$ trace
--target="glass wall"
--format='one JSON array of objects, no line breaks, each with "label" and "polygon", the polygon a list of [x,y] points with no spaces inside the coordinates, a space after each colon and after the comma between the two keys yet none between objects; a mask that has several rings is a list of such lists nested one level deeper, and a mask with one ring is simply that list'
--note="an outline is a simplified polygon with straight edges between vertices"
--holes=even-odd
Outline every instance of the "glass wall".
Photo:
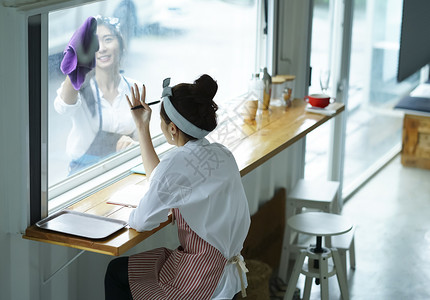
[{"label": "glass wall", "polygon": [[346,139],[346,150],[344,174],[344,188],[350,191],[357,186],[374,170],[374,166],[382,164],[400,151],[402,128],[402,113],[392,109],[396,103],[415,86],[419,83],[419,73],[402,83],[396,82],[399,50],[402,10],[402,0],[372,1],[358,1],[354,11],[351,61],[350,82]]},{"label": "glass wall", "polygon": [[[214,1],[180,0],[172,1],[138,0],[109,0],[49,13],[49,20],[48,147],[48,184],[51,189],[65,182],[73,181],[73,177],[90,171],[108,160],[121,163],[121,154],[130,153],[135,156],[139,155],[134,127],[124,95],[135,82],[146,85],[148,102],[160,99],[163,79],[171,76],[171,86],[181,82],[192,82],[204,73],[211,75],[218,82],[219,88],[215,100],[219,103],[247,91],[249,75],[254,73],[257,29],[257,1]],[[85,81],[78,91],[70,91],[70,83],[65,82],[66,77],[60,69],[66,46],[74,43],[70,38],[89,16],[101,16],[97,19],[107,22],[106,30],[101,31],[103,23],[99,22],[97,26],[99,49],[95,54],[95,66],[84,76]],[[160,135],[159,105],[153,105],[151,130],[153,138]],[[97,136],[104,141],[112,138],[112,147],[108,150],[93,147]],[[108,171],[103,167],[100,172]],[[70,98],[72,103],[66,101]]]},{"label": "glass wall", "polygon": [[[400,36],[402,11],[402,0],[396,0],[388,1],[356,0],[353,13],[352,43],[348,98],[346,111],[347,117],[345,145],[345,156],[343,178],[343,197],[345,197],[368,178],[380,166],[391,157],[400,151],[402,126],[402,113],[394,110],[393,106],[419,82],[419,73],[401,83],[396,82]],[[331,51],[340,45],[327,44],[336,25],[332,21],[332,8],[335,1],[315,1],[312,42],[311,63],[313,70],[324,68],[331,55]],[[327,177],[327,155],[330,130],[329,125],[325,126],[308,135],[305,178]],[[313,72],[311,91],[319,91],[319,72]],[[335,93],[335,87],[329,86],[332,97]]]}]

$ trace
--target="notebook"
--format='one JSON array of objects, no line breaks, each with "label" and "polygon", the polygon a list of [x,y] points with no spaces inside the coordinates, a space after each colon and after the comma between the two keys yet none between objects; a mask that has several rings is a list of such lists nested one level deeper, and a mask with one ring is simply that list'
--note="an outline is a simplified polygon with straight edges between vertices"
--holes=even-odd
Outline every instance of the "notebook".
[{"label": "notebook", "polygon": [[141,175],[146,175],[146,172],[142,163],[134,167],[130,170],[132,173],[143,174]]},{"label": "notebook", "polygon": [[132,185],[127,186],[119,190],[112,195],[105,203],[119,205],[136,208],[140,201],[149,189],[149,184],[146,180],[144,184]]}]

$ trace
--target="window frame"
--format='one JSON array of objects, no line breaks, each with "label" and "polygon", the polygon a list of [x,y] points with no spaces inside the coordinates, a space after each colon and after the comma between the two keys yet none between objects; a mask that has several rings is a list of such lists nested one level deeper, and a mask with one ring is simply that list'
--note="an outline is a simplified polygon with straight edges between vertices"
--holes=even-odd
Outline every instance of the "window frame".
[{"label": "window frame", "polygon": [[[27,10],[23,9],[27,21],[34,16],[39,15],[40,19],[39,27],[41,32],[40,43],[40,51],[35,58],[40,57],[39,75],[39,81],[35,81],[34,70],[28,70],[29,92],[29,104],[31,104],[31,92],[36,93],[40,98],[34,102],[33,107],[29,107],[30,116],[35,115],[29,122],[30,148],[30,223],[32,224],[59,210],[63,209],[79,201],[97,191],[106,187],[130,174],[130,169],[141,162],[139,147],[134,147],[121,153],[99,165],[90,168],[50,187],[48,183],[48,102],[42,99],[48,99],[48,57],[49,53],[48,44],[48,16],[51,11],[70,8],[80,5],[84,5],[99,1],[70,1],[47,5],[42,3],[37,7],[31,7]],[[255,72],[259,71],[259,66],[266,65],[267,58],[271,54],[261,55],[262,48],[266,54],[266,48],[272,41],[269,35],[261,34],[264,20],[261,16],[264,8],[264,0],[256,0],[257,10],[257,22],[256,35]],[[164,136],[160,134],[152,139],[157,152],[161,156],[174,147],[166,142]],[[30,60],[29,47],[32,42],[27,39],[26,52]],[[40,87],[40,92],[33,88],[37,83]],[[34,115],[34,108],[40,111]]]}]

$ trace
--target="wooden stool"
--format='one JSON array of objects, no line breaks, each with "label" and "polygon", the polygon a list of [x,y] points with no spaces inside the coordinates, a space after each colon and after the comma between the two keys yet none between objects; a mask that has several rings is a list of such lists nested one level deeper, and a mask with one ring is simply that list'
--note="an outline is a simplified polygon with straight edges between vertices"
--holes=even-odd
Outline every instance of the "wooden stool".
[{"label": "wooden stool", "polygon": [[[329,300],[328,283],[329,276],[337,275],[338,282],[342,297],[345,300],[349,299],[349,293],[346,278],[339,253],[336,248],[322,247],[322,237],[329,237],[350,232],[353,226],[347,219],[342,216],[334,214],[322,212],[311,212],[296,215],[289,218],[287,222],[290,227],[297,232],[316,236],[316,246],[310,246],[305,250],[301,250],[300,254],[295,263],[291,277],[289,281],[284,300],[288,300],[292,299],[300,273],[306,276],[303,299],[309,299],[313,278],[315,278],[316,284],[320,284],[321,292],[321,300]],[[329,264],[330,257],[334,265]],[[309,262],[304,263],[307,257]]]}]

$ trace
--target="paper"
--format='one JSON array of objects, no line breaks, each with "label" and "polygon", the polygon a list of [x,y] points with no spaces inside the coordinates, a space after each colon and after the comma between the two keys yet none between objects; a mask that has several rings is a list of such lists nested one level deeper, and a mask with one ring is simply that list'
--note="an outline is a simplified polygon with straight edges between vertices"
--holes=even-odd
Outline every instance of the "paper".
[{"label": "paper", "polygon": [[145,184],[133,185],[127,186],[116,192],[108,199],[106,203],[111,204],[119,205],[136,208],[140,201],[149,189],[149,182],[145,182]]},{"label": "paper", "polygon": [[308,104],[305,109],[305,111],[313,113],[315,113],[330,116],[335,114],[336,112],[336,110],[328,109],[328,107],[324,108],[314,107],[309,104]]}]

